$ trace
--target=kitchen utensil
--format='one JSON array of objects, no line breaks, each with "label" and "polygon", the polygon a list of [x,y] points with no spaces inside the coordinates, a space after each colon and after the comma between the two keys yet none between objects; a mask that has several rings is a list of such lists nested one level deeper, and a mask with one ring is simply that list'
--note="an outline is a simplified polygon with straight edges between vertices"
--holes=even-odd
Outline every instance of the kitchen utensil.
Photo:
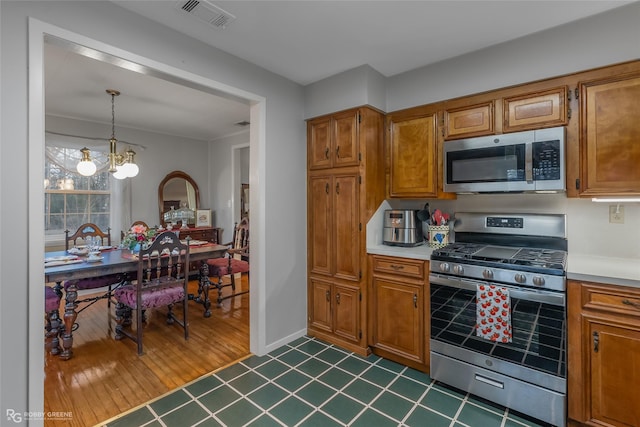
[{"label": "kitchen utensil", "polygon": [[424,207],[423,209],[418,211],[416,215],[419,220],[423,222],[427,222],[430,221],[429,203],[425,203]]}]

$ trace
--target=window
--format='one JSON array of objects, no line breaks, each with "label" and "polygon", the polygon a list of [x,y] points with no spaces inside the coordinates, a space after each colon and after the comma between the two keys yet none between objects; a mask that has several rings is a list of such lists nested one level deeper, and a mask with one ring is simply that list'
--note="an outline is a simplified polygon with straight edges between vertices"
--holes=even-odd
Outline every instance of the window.
[{"label": "window", "polygon": [[[89,222],[96,224],[99,228],[106,231],[111,223],[111,189],[109,173],[105,168],[98,170],[93,176],[87,177],[78,174],[75,167],[80,158],[79,150],[70,148],[52,147],[47,147],[45,159],[44,203],[45,235],[46,240],[64,240],[64,230],[70,230],[73,234],[81,224]],[[107,154],[92,151],[92,155],[97,164],[105,164]]]}]

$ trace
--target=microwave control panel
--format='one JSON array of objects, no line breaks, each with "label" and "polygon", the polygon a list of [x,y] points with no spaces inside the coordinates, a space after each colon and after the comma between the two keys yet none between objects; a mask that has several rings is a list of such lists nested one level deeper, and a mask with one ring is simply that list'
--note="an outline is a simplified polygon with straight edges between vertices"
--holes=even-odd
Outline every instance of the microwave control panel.
[{"label": "microwave control panel", "polygon": [[533,179],[538,181],[551,180],[556,180],[560,179],[561,170],[560,159],[560,141],[556,140],[552,141],[533,142]]}]

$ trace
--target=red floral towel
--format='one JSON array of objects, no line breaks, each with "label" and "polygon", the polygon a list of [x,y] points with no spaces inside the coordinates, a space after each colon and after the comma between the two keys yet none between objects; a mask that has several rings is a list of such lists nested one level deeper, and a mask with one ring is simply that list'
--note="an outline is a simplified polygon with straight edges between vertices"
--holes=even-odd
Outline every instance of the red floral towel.
[{"label": "red floral towel", "polygon": [[508,343],[512,342],[511,307],[511,303],[508,288],[498,286],[481,284],[477,286],[476,310],[477,314],[476,327],[476,332],[477,336],[493,341]]}]

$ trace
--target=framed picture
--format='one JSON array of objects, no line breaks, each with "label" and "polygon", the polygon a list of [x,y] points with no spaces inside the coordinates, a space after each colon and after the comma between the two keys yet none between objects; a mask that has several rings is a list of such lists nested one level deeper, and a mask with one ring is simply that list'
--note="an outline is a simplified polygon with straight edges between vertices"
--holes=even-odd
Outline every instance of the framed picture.
[{"label": "framed picture", "polygon": [[196,212],[196,227],[210,227],[212,226],[211,217],[211,210],[209,209],[197,209]]}]

